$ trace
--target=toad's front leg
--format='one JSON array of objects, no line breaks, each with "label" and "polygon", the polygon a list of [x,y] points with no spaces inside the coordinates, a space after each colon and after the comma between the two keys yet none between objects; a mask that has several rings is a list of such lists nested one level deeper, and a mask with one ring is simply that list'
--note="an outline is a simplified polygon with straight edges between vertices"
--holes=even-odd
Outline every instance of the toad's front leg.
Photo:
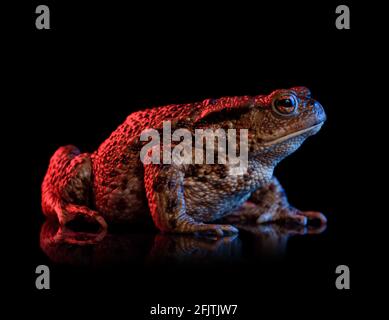
[{"label": "toad's front leg", "polygon": [[241,208],[227,216],[225,221],[239,223],[247,221],[255,221],[259,224],[276,221],[279,222],[294,222],[300,225],[307,225],[309,220],[318,220],[323,226],[328,221],[322,213],[314,211],[302,211],[295,208],[289,204],[285,192],[277,179],[274,176],[269,184],[255,191],[250,198]]},{"label": "toad's front leg", "polygon": [[207,224],[196,220],[191,216],[186,213],[183,184],[184,178],[184,167],[173,165],[144,165],[145,171],[145,177],[144,177],[146,192],[150,209],[154,223],[162,232],[192,233],[217,237],[230,235],[238,232],[238,229],[230,225],[216,224]]}]

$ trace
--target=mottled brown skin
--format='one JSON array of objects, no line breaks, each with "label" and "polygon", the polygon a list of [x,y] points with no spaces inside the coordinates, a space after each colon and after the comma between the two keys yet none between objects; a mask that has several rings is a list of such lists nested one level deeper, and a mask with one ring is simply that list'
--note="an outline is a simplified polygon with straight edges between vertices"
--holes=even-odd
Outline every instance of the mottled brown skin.
[{"label": "mottled brown skin", "polygon": [[[163,232],[194,233],[221,236],[236,233],[238,229],[228,224],[211,223],[217,221],[254,221],[259,224],[274,221],[292,221],[306,226],[308,219],[318,219],[324,224],[327,219],[319,212],[302,212],[289,205],[281,186],[273,175],[274,167],[284,158],[296,150],[307,137],[317,132],[326,118],[322,106],[312,98],[308,89],[304,87],[296,87],[286,90],[276,90],[269,95],[229,97],[182,105],[170,105],[132,113],[93,154],[82,153],[74,146],[60,147],[52,158],[42,186],[42,209],[47,216],[57,216],[60,224],[64,225],[79,215],[94,219],[105,229],[108,223],[137,222],[147,219],[150,213],[155,225]],[[185,128],[193,131],[200,128],[249,129],[249,161],[247,173],[238,176],[230,175],[228,164],[178,165],[142,164],[139,151],[146,142],[141,142],[139,138],[142,131],[148,128],[161,130],[163,121],[172,121],[172,129]],[[285,99],[296,102],[294,109],[284,103]]]}]

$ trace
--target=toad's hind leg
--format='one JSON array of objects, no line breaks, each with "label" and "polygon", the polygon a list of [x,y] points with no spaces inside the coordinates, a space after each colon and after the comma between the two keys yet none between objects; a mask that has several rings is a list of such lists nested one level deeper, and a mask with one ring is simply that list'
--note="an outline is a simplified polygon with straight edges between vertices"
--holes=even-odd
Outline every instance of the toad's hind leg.
[{"label": "toad's hind leg", "polygon": [[75,218],[79,214],[93,219],[97,221],[103,229],[108,228],[104,219],[97,211],[93,210],[88,207],[91,180],[92,166],[89,154],[85,153],[81,154],[77,148],[69,145],[60,148],[55,152],[50,161],[49,167],[42,185],[42,210],[46,216],[57,216],[60,225],[64,225]]},{"label": "toad's hind leg", "polygon": [[217,237],[231,235],[238,232],[238,229],[230,225],[216,224],[207,224],[196,220],[191,216],[186,213],[186,206],[184,196],[183,184],[184,178],[184,169],[174,165],[155,165],[149,164],[145,166],[145,182],[146,192],[152,217],[155,224],[160,230],[165,232],[188,233]]}]

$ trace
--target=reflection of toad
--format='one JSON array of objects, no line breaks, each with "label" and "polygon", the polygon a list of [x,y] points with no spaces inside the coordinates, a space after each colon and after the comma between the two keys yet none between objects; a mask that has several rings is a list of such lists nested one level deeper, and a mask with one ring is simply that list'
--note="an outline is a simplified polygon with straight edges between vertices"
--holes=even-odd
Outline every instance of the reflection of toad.
[{"label": "reflection of toad", "polygon": [[153,244],[154,238],[154,234],[145,232],[127,233],[129,232],[118,232],[114,234],[103,232],[96,233],[92,232],[78,232],[71,228],[59,225],[57,221],[52,219],[47,219],[41,227],[40,238],[40,247],[53,263],[77,266],[103,266],[132,264],[141,262],[148,253]]},{"label": "reflection of toad", "polygon": [[[276,90],[269,95],[230,97],[183,105],[172,105],[136,112],[129,116],[93,154],[82,153],[74,146],[60,147],[52,157],[42,187],[42,211],[48,216],[57,216],[60,224],[64,225],[80,214],[96,220],[105,229],[108,223],[135,222],[146,218],[149,211],[155,224],[160,230],[169,232],[209,234],[215,236],[230,235],[239,231],[231,225],[215,223],[219,218],[239,216],[241,220],[251,219],[259,223],[283,220],[292,220],[301,225],[306,225],[309,219],[319,219],[323,224],[327,219],[320,213],[311,211],[303,212],[290,206],[281,186],[273,176],[274,167],[284,158],[296,150],[308,136],[318,132],[326,117],[321,105],[311,97],[309,90],[303,86],[286,90]],[[224,129],[248,129],[249,164],[247,172],[241,175],[230,175],[229,164],[173,165],[142,164],[139,153],[143,145],[139,138],[143,130],[148,128],[161,129],[163,121],[172,121],[172,129],[185,128],[193,133],[195,128]]]},{"label": "reflection of toad", "polygon": [[168,264],[193,263],[206,264],[225,261],[229,263],[234,262],[238,263],[258,258],[262,260],[262,258],[269,259],[282,257],[285,253],[289,238],[296,235],[313,234],[318,234],[324,231],[325,227],[317,229],[304,227],[296,225],[281,225],[277,224],[257,225],[237,225],[242,234],[242,239],[236,235],[220,238],[198,237],[188,234],[167,234],[151,232],[136,232],[96,233],[77,232],[71,229],[59,225],[57,221],[49,219],[42,226],[40,236],[40,247],[53,263],[77,266],[90,266],[101,267],[115,265],[121,265]]}]

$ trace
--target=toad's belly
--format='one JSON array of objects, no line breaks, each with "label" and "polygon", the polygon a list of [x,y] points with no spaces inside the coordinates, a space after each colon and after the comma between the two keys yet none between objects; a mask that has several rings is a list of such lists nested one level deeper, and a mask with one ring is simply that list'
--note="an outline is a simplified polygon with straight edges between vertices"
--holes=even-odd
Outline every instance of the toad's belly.
[{"label": "toad's belly", "polygon": [[185,197],[185,202],[187,214],[193,217],[195,220],[203,222],[210,222],[219,219],[242,206],[247,201],[251,194],[251,192],[243,191],[245,192],[238,192],[234,194],[226,194],[220,191],[222,190],[206,190],[202,191],[198,190],[197,192],[188,188],[184,191]]}]

